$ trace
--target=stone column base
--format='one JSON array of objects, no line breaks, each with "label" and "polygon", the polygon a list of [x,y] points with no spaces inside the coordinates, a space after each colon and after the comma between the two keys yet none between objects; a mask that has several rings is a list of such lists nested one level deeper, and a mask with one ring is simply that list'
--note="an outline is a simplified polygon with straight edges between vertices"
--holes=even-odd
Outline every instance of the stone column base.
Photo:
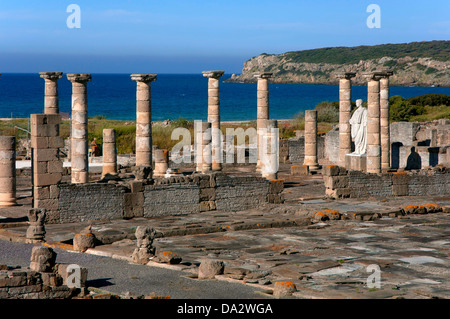
[{"label": "stone column base", "polygon": [[361,155],[353,154],[346,154],[345,159],[345,166],[347,170],[355,170],[359,171],[366,172],[367,168],[366,161],[366,154]]}]

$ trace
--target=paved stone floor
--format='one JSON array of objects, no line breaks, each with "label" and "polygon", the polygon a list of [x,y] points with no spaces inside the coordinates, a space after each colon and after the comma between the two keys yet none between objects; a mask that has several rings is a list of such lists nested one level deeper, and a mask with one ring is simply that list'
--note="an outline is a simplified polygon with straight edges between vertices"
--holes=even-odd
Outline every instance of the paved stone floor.
[{"label": "paved stone floor", "polygon": [[[129,261],[136,244],[133,232],[138,225],[150,225],[159,232],[155,244],[159,251],[170,251],[183,258],[180,264],[172,265],[150,261],[147,266],[180,270],[180,275],[189,272],[195,280],[200,261],[204,258],[215,258],[225,262],[225,273],[216,279],[254,286],[269,295],[276,281],[293,281],[297,289],[292,298],[367,298],[372,299],[395,298],[450,298],[450,226],[450,196],[433,197],[409,197],[332,200],[324,198],[324,189],[320,174],[296,177],[288,175],[286,166],[279,176],[285,180],[285,205],[268,204],[245,211],[231,213],[225,212],[211,212],[189,215],[149,219],[141,218],[92,223],[94,234],[104,243],[85,253]],[[21,200],[23,205],[12,209],[0,209],[0,216],[4,216],[0,235],[1,240],[24,242],[27,224],[23,219],[29,199],[25,194]],[[47,245],[70,250],[72,237],[88,224],[82,223],[59,225],[47,225]],[[405,205],[419,205],[437,204],[445,209],[440,212],[425,214],[404,214],[400,209]],[[317,220],[315,212],[328,209],[338,210],[340,220]],[[230,171],[235,174],[249,174],[244,166]]]}]

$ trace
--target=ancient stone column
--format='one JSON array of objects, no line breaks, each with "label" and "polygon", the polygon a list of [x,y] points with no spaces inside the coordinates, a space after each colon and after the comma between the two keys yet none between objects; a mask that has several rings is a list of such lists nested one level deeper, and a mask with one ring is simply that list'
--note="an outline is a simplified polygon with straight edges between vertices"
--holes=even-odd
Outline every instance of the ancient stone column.
[{"label": "ancient stone column", "polygon": [[211,143],[212,153],[212,171],[218,171],[222,170],[222,143],[220,127],[220,77],[224,75],[224,71],[203,71],[203,76],[208,78],[208,120],[211,124],[211,135],[212,139]]},{"label": "ancient stone column", "polygon": [[260,168],[262,177],[264,177],[269,180],[277,179],[277,175],[279,164],[279,137],[276,120],[265,120],[264,127],[261,131],[262,137],[260,147],[262,151],[261,154],[261,168]]},{"label": "ancient stone column", "polygon": [[143,166],[152,167],[152,129],[151,106],[151,82],[156,80],[157,76],[156,74],[131,74],[131,79],[137,82],[136,101],[136,166]]},{"label": "ancient stone column", "polygon": [[269,79],[272,75],[272,73],[263,73],[265,72],[255,75],[257,79],[257,152],[257,160],[256,169],[258,172],[261,168],[261,162],[260,158],[259,145],[263,136],[261,132],[265,127],[266,122],[269,118],[269,88],[268,90]]},{"label": "ancient stone column", "polygon": [[45,86],[44,109],[44,114],[59,114],[59,106],[58,89],[58,85],[57,80],[62,77],[62,72],[40,72],[40,77],[45,80]]},{"label": "ancient stone column", "polygon": [[380,80],[380,127],[381,149],[381,168],[384,170],[390,169],[391,165],[390,164],[390,128],[389,124],[390,120],[389,113],[389,77],[394,73],[387,71],[382,73]]},{"label": "ancient stone column", "polygon": [[12,206],[16,205],[16,170],[15,163],[16,165],[15,137],[11,136],[0,136],[0,206]]},{"label": "ancient stone column", "polygon": [[45,233],[46,235],[45,225],[46,209],[33,208],[28,211],[29,226],[26,233],[26,243],[37,243],[45,241]]},{"label": "ancient stone column", "polygon": [[211,123],[207,122],[196,122],[194,123],[195,127],[195,137],[196,167],[196,171],[202,173],[206,173],[212,171],[212,162],[211,139]]},{"label": "ancient stone column", "polygon": [[319,167],[318,163],[317,140],[317,111],[313,110],[305,110],[305,135],[304,139],[305,143],[304,160],[304,165],[307,165],[309,168],[309,170],[317,170]]},{"label": "ancient stone column", "polygon": [[153,242],[156,236],[156,230],[148,226],[138,226],[136,229],[135,234],[137,241],[137,246],[133,252],[132,257],[132,262],[140,264],[147,264],[150,258],[154,256],[156,249],[153,245]]},{"label": "ancient stone column", "polygon": [[72,183],[89,183],[89,168],[88,133],[88,125],[87,82],[91,80],[91,74],[67,74],[68,80],[72,82],[72,119],[71,142],[71,179]]},{"label": "ancient stone column", "polygon": [[366,159],[367,173],[381,173],[381,151],[380,128],[380,78],[375,72],[367,76],[369,80],[368,85],[368,92],[367,123],[367,155]]},{"label": "ancient stone column", "polygon": [[164,149],[158,149],[156,150],[155,151],[155,167],[154,174],[152,174],[156,177],[164,177],[166,173],[168,168],[169,158],[169,154],[168,150]]},{"label": "ancient stone column", "polygon": [[349,123],[351,116],[351,78],[355,77],[355,73],[346,72],[338,75],[339,79],[339,165],[345,168],[345,162],[346,154],[352,153],[351,125]]},{"label": "ancient stone column", "polygon": [[103,129],[103,140],[102,151],[103,159],[102,176],[109,174],[113,175],[117,174],[117,159],[116,138],[116,134],[114,129]]}]

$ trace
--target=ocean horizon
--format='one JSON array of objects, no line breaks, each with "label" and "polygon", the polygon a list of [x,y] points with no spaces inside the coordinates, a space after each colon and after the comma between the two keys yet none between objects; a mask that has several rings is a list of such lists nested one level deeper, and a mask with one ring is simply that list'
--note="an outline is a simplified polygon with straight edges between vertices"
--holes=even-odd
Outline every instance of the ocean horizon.
[{"label": "ocean horizon", "polygon": [[[190,120],[207,120],[208,80],[200,74],[158,74],[157,80],[151,83],[152,121],[173,120],[184,118]],[[103,116],[108,119],[117,120],[135,120],[136,114],[136,82],[132,81],[129,74],[98,73],[92,75],[92,80],[87,84],[88,106],[88,117]],[[36,73],[5,73],[0,76],[0,118],[28,118],[30,114],[43,113],[44,105],[44,80]],[[317,104],[323,101],[339,101],[339,90],[338,85],[313,84],[287,84],[269,83],[270,119],[294,119],[298,114],[307,110],[314,109]],[[221,121],[247,121],[256,120],[257,91],[256,83],[225,83],[232,74],[226,74],[221,78],[220,89],[220,103]],[[402,87],[390,86],[390,96],[400,95],[405,98],[431,93],[450,95],[450,87]],[[59,92],[59,107],[61,113],[71,116],[71,99],[72,85],[64,73],[62,78],[58,80]],[[352,89],[352,100],[360,99],[367,100],[367,87],[354,85]]]}]

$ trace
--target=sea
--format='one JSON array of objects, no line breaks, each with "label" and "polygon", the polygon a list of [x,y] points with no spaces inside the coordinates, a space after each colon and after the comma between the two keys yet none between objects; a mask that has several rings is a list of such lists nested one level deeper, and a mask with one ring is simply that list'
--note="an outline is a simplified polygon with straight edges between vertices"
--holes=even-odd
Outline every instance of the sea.
[{"label": "sea", "polygon": [[[157,80],[151,83],[152,121],[175,120],[181,118],[192,120],[207,120],[207,95],[208,79],[199,74],[158,74]],[[131,80],[130,74],[92,74],[92,80],[87,84],[88,106],[88,117],[102,116],[108,119],[123,120],[136,120],[136,82]],[[5,73],[0,76],[0,118],[28,118],[30,114],[43,113],[44,103],[44,81],[38,73],[28,74],[17,74]],[[292,119],[305,111],[314,109],[317,104],[323,101],[339,101],[339,90],[337,85],[291,84],[280,84],[270,83],[269,87],[270,105],[270,119]],[[221,78],[220,89],[220,103],[221,121],[247,121],[256,120],[256,96],[257,92],[256,83],[229,83],[223,82],[232,75],[227,73]],[[450,95],[450,87],[400,87],[390,86],[390,96],[399,95],[405,98],[432,93]],[[71,110],[71,83],[65,75],[58,81],[59,91],[59,107],[62,114],[70,118]],[[360,99],[367,100],[367,86],[352,86],[352,100]]]}]

